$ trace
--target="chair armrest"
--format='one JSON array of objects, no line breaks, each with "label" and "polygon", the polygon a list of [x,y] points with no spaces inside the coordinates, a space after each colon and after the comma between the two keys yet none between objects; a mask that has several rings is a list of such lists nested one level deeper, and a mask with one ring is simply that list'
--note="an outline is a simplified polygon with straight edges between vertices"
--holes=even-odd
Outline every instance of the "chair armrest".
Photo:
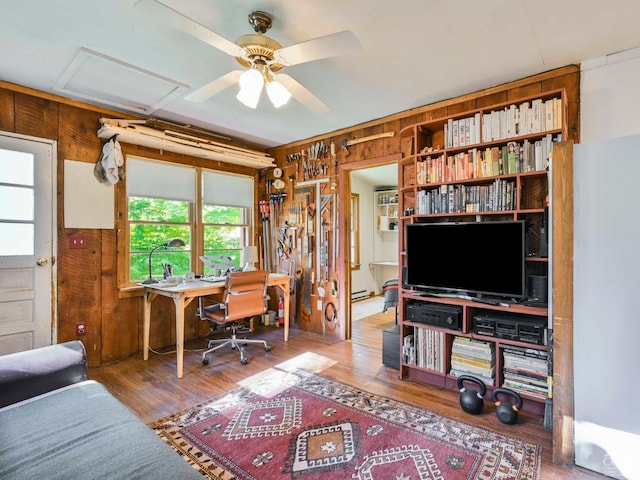
[{"label": "chair armrest", "polygon": [[82,342],[76,340],[68,342],[0,356],[0,408],[65,386],[87,380],[88,376],[86,353]]}]

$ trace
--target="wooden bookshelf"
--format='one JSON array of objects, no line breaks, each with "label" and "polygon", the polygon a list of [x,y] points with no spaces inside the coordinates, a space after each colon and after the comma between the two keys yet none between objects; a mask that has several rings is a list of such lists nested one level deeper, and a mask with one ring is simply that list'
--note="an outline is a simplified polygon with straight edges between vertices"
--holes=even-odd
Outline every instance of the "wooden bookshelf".
[{"label": "wooden bookshelf", "polygon": [[[549,194],[548,160],[553,154],[553,144],[567,139],[567,99],[565,90],[559,89],[430,120],[404,128],[400,133],[403,157],[399,164],[398,206],[399,228],[398,237],[400,268],[407,265],[405,226],[410,223],[447,222],[525,221],[527,238],[525,252],[526,278],[549,277],[548,246],[544,243]],[[398,305],[401,340],[411,335],[428,339],[420,345],[428,344],[437,351],[418,354],[430,362],[428,366],[406,355],[408,351],[401,346],[400,377],[457,390],[457,376],[451,374],[451,356],[456,336],[490,344],[495,353],[493,385],[487,385],[490,399],[492,388],[505,386],[519,391],[524,401],[523,409],[542,415],[545,402],[541,380],[546,384],[548,372],[544,371],[523,390],[514,382],[513,359],[522,353],[523,363],[528,350],[531,356],[545,359],[548,350],[546,340],[536,343],[480,333],[474,319],[493,314],[506,315],[514,319],[538,319],[540,323],[548,321],[548,309],[543,306],[529,306],[523,302],[490,304],[479,303],[468,299],[433,297],[401,285]],[[451,329],[407,320],[407,305],[414,302],[453,305],[460,307],[462,319],[459,329]],[[504,351],[508,352],[509,361],[505,362]],[[535,361],[536,369],[545,362]],[[433,335],[422,331],[438,332]]]}]

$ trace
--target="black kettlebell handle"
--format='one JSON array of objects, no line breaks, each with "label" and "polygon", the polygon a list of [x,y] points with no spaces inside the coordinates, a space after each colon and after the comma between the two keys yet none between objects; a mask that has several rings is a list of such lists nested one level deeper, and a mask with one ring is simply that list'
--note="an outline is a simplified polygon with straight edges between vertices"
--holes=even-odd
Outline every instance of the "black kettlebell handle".
[{"label": "black kettlebell handle", "polygon": [[492,395],[492,399],[496,406],[499,406],[501,402],[499,401],[498,396],[500,394],[504,394],[513,398],[515,402],[511,407],[516,411],[522,408],[523,400],[519,393],[511,389],[500,387],[502,388],[497,388],[493,390]]},{"label": "black kettlebell handle", "polygon": [[465,391],[464,382],[467,381],[471,382],[477,385],[479,388],[478,394],[479,398],[483,398],[486,393],[486,386],[483,381],[475,377],[468,375],[460,375],[457,380],[457,386],[461,393]]}]

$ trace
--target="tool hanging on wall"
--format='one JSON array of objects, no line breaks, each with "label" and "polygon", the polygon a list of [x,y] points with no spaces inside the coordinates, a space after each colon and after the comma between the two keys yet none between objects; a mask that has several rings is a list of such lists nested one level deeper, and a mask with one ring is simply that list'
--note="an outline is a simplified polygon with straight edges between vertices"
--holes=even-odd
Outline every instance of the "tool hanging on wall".
[{"label": "tool hanging on wall", "polygon": [[349,155],[348,147],[354,145],[365,142],[377,139],[389,137],[393,137],[395,134],[395,132],[387,132],[383,133],[380,133],[357,139],[349,140],[343,140],[342,145],[342,150],[345,151],[347,156]]},{"label": "tool hanging on wall", "polygon": [[[315,191],[315,203],[316,207],[320,207],[322,203],[321,190],[321,184],[326,183],[329,181],[326,177],[322,179],[312,180],[305,182],[299,182],[296,186],[314,185],[316,186]],[[315,269],[315,276],[320,279],[320,249],[318,244],[313,245],[316,254]],[[318,210],[314,216],[315,222],[315,232],[319,234],[322,230],[322,219],[321,210]],[[322,240],[316,235],[315,241],[318,242]]]},{"label": "tool hanging on wall", "polygon": [[336,306],[333,302],[328,302],[324,309],[324,323],[326,327],[330,331],[334,331],[338,325],[338,314]]},{"label": "tool hanging on wall", "polygon": [[333,199],[332,206],[332,214],[333,230],[332,253],[333,257],[332,262],[332,271],[335,273],[337,270],[337,266],[338,240],[338,221],[337,214],[338,208],[337,204],[338,200],[338,196],[336,194]]},{"label": "tool hanging on wall", "polygon": [[263,249],[264,266],[265,270],[270,271],[271,269],[271,259],[270,230],[271,230],[269,218],[269,212],[270,208],[268,200],[259,200],[259,208],[263,225],[264,243],[263,242],[264,250]]}]

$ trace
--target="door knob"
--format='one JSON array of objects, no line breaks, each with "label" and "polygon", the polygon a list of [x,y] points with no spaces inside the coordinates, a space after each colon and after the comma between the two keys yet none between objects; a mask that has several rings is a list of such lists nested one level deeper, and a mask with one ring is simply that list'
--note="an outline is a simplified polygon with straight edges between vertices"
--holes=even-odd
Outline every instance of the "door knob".
[{"label": "door knob", "polygon": [[37,260],[37,265],[42,266],[44,266],[48,264],[48,259],[44,257],[42,257]]}]

